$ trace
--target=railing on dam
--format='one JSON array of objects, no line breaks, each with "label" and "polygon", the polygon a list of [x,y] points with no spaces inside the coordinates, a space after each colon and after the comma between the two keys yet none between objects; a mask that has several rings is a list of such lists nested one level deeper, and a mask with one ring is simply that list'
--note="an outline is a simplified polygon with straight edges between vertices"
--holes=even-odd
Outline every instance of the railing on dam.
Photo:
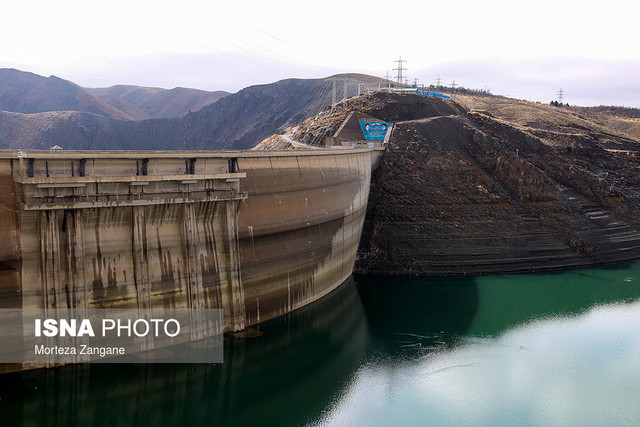
[{"label": "railing on dam", "polygon": [[137,206],[172,203],[188,203],[229,200],[242,200],[247,196],[239,190],[239,180],[247,175],[243,173],[216,173],[218,174],[178,175],[93,177],[79,177],[31,178],[17,177],[15,181],[23,187],[23,199],[26,210],[93,208],[115,206]]},{"label": "railing on dam", "polygon": [[14,181],[21,186],[22,201],[26,210],[95,208],[114,206],[139,206],[172,203],[187,203],[228,200],[240,200],[247,196],[240,193],[239,182],[246,174],[234,171],[237,162],[234,158],[218,157],[209,158],[153,156],[146,152],[142,158],[123,152],[119,158],[115,153],[94,153],[90,157],[86,153],[55,153],[19,154],[14,170]]}]

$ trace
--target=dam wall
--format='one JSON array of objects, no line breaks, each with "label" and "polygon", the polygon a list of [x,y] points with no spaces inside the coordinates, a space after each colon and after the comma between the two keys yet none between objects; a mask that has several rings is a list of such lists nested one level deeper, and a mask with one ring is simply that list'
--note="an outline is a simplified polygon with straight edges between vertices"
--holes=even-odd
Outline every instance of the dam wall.
[{"label": "dam wall", "polygon": [[274,154],[238,157],[239,170],[246,171],[247,177],[240,183],[249,196],[240,203],[238,222],[241,274],[246,303],[244,307],[248,324],[255,324],[303,306],[331,292],[352,273],[366,211],[371,175],[372,159],[378,153],[370,149],[352,150],[324,150],[301,154],[297,151],[289,150]]},{"label": "dam wall", "polygon": [[260,152],[0,152],[0,305],[13,308],[223,308],[225,331],[237,331],[304,306],[334,290],[352,273],[367,205],[373,154],[372,149]]}]

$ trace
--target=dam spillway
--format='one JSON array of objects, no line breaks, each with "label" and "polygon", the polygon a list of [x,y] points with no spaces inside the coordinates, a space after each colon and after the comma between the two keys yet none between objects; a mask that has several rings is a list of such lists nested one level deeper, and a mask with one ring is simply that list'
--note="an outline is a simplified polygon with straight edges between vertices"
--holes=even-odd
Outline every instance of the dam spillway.
[{"label": "dam spillway", "polygon": [[377,154],[372,148],[357,149],[209,152],[0,152],[0,308],[223,308],[225,331],[236,331],[304,306],[334,290],[352,273],[367,206],[372,164]]}]

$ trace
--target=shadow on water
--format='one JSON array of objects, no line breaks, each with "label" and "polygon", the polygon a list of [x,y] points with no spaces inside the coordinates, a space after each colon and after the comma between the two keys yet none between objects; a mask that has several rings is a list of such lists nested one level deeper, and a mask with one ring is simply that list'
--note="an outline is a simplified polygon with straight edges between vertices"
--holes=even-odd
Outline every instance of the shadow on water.
[{"label": "shadow on water", "polygon": [[405,358],[417,350],[419,354],[455,345],[461,336],[494,336],[520,324],[542,318],[576,315],[598,305],[632,301],[640,299],[640,263],[629,265],[586,269],[552,273],[446,278],[402,277],[381,277],[359,276],[355,278],[365,312],[370,336],[368,348],[386,357],[401,355]]},{"label": "shadow on water", "polygon": [[385,358],[402,354],[406,355],[417,351],[430,350],[453,344],[457,336],[464,335],[469,329],[474,319],[479,303],[479,292],[474,278],[466,277],[452,278],[377,277],[359,276],[355,278],[364,308],[370,335],[369,349]]},{"label": "shadow on water", "polygon": [[230,425],[300,425],[315,420],[346,386],[364,356],[367,336],[362,308],[354,283],[352,279],[324,299],[293,313],[259,325],[263,336],[252,339],[224,337],[224,363],[213,365],[196,364],[190,365],[153,364],[143,365],[79,365],[7,375],[0,380],[0,406],[4,425]]}]

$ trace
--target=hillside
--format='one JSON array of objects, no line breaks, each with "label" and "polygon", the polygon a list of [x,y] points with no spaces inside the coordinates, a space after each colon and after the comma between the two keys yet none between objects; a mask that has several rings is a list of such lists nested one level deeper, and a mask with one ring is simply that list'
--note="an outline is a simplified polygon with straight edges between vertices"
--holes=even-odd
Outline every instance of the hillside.
[{"label": "hillside", "polygon": [[57,144],[65,149],[92,150],[166,149],[166,145],[160,144],[172,136],[173,127],[170,119],[147,121],[122,121],[95,114],[69,111],[26,114],[6,112],[0,111],[0,149],[24,149],[47,150]]},{"label": "hillside", "polygon": [[617,107],[602,107],[571,107],[571,110],[576,111],[586,116],[590,117],[595,121],[599,122],[628,136],[636,140],[640,140],[640,109],[635,108]]},{"label": "hillside", "polygon": [[613,107],[557,107],[500,97],[478,96],[470,96],[463,95],[455,97],[457,101],[467,109],[481,111],[529,132],[535,136],[540,138],[550,145],[566,143],[574,139],[576,134],[581,140],[591,134],[601,145],[612,144],[609,148],[613,148],[623,140],[640,140],[640,110],[628,108],[624,109],[617,109]]},{"label": "hillside", "polygon": [[154,118],[172,118],[181,117],[190,112],[197,111],[230,93],[223,91],[216,91],[212,92],[180,87],[169,89],[123,85],[118,85],[107,88],[91,88],[87,90],[103,101],[131,115],[139,120]]},{"label": "hillside", "polygon": [[[640,178],[637,173],[640,157],[639,140],[578,112],[544,105],[493,97],[456,96],[454,101],[410,95],[378,93],[351,99],[346,109],[358,111],[395,124],[389,145],[372,183],[367,217],[356,268],[358,273],[413,275],[481,274],[549,270],[629,261],[640,258]],[[327,128],[336,129],[346,112],[325,112],[302,124],[294,136],[298,140],[316,140],[316,134]]]},{"label": "hillside", "polygon": [[29,114],[56,111],[79,111],[97,114],[120,120],[132,120],[132,117],[109,104],[98,99],[86,90],[71,82],[52,76],[46,78],[35,74],[12,69],[0,69],[0,111],[4,111]]},{"label": "hillside", "polygon": [[[359,79],[371,80],[371,76],[347,75],[320,79],[289,79],[270,84],[253,86],[222,98],[198,111],[187,114],[183,117],[170,119],[151,119],[138,121],[108,120],[93,118],[86,114],[51,114],[47,116],[47,125],[39,128],[40,118],[29,118],[17,115],[4,114],[1,134],[7,136],[0,139],[0,148],[12,148],[34,149],[58,145],[66,149],[158,149],[208,150],[249,148],[266,137],[317,113],[332,102],[333,80],[340,79],[337,93],[340,98],[343,93],[342,80],[348,80],[348,95],[353,97],[358,89]],[[90,123],[99,123],[98,129],[91,127]]]},{"label": "hillside", "polygon": [[74,83],[54,76],[46,77],[13,69],[0,69],[0,111],[28,114],[59,111],[73,111],[97,114],[119,120],[142,120],[154,118],[174,118],[181,117],[190,112],[198,110],[229,94],[221,90],[212,92],[186,88],[165,89],[135,86],[118,85],[107,88],[82,88]]}]

